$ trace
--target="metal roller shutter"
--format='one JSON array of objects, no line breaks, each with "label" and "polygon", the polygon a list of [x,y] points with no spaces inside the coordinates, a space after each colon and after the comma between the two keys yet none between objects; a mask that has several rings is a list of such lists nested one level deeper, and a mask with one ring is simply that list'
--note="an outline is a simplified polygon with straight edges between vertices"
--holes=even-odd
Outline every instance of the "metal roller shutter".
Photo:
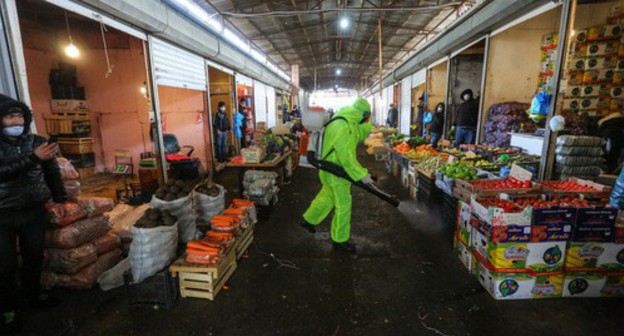
[{"label": "metal roller shutter", "polygon": [[270,128],[276,126],[277,120],[277,116],[276,93],[273,87],[266,85],[267,107],[267,127]]},{"label": "metal roller shutter", "polygon": [[153,56],[155,75],[155,81],[158,85],[206,91],[206,72],[204,66],[204,60],[200,57],[159,39],[155,38],[150,38],[150,44]]},{"label": "metal roller shutter", "polygon": [[416,87],[426,82],[426,73],[427,73],[426,69],[422,69],[412,75],[411,78],[412,78],[411,83],[412,88]]},{"label": "metal roller shutter", "polygon": [[254,81],[254,106],[256,118],[256,122],[267,122],[267,108],[266,89],[264,84],[258,81]]},{"label": "metal roller shutter", "polygon": [[411,77],[408,76],[402,80],[401,85],[401,91],[400,114],[399,121],[400,133],[405,134],[410,134],[411,110]]}]

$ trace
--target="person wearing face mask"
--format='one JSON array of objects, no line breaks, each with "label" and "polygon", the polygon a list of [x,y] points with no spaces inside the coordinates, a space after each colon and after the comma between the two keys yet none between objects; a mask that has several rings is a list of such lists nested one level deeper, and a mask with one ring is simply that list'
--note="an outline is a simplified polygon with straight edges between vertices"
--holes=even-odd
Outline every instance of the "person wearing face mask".
[{"label": "person wearing face mask", "polygon": [[23,264],[21,274],[21,291],[26,303],[34,307],[53,307],[59,304],[58,299],[50,297],[43,293],[40,284],[45,231],[49,221],[45,203],[52,199],[57,203],[65,203],[67,198],[58,164],[54,158],[59,149],[56,143],[48,143],[45,138],[29,133],[32,116],[30,109],[24,104],[4,95],[0,95],[0,114],[2,130],[0,136],[0,219],[0,294],[0,334],[18,332],[21,327],[21,321],[18,310],[18,296],[20,292],[15,280],[17,269],[17,260],[16,239],[19,243]]},{"label": "person wearing face mask", "polygon": [[479,101],[473,97],[473,93],[471,89],[466,89],[461,93],[461,97],[464,102],[457,109],[455,121],[457,127],[456,131],[455,148],[462,144],[473,144],[475,140],[476,128],[478,123]]},{"label": "person wearing face mask", "polygon": [[247,127],[247,120],[246,103],[244,98],[241,98],[239,102],[238,110],[234,118],[234,122],[235,134],[236,138],[240,140],[240,148],[246,148],[246,139],[245,139]]},{"label": "person wearing face mask", "polygon": [[226,113],[226,105],[222,100],[218,104],[218,110],[214,117],[213,124],[214,129],[217,136],[217,160],[220,162],[225,162],[227,159],[227,132],[231,130],[230,122]]},{"label": "person wearing face mask", "polygon": [[445,107],[444,103],[439,103],[436,107],[433,114],[432,119],[429,130],[431,135],[430,143],[432,147],[437,149],[438,143],[442,135],[444,127],[444,111]]},{"label": "person wearing face mask", "polygon": [[[363,168],[357,160],[356,152],[357,144],[367,138],[371,131],[372,127],[370,120],[370,105],[364,98],[359,98],[350,106],[344,107],[337,112],[326,127],[324,134],[322,153],[323,160],[340,165],[353,181],[360,181],[366,184],[374,184],[373,179],[367,169]],[[334,214],[331,226],[331,235],[334,249],[350,253],[356,253],[356,246],[349,242],[350,236],[350,225],[352,208],[351,187],[350,181],[322,170],[318,173],[323,187],[304,214],[301,226],[311,233],[315,233],[318,225],[334,210]]]}]

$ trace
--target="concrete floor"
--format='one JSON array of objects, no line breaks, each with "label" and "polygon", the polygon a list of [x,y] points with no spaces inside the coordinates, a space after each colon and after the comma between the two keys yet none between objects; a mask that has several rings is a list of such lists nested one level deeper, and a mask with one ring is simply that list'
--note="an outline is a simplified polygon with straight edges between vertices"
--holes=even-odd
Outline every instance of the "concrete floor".
[{"label": "concrete floor", "polygon": [[[242,261],[228,283],[229,289],[222,291],[214,302],[195,299],[179,299],[173,310],[130,310],[123,288],[107,292],[96,289],[88,291],[57,290],[55,294],[65,300],[60,308],[50,311],[26,311],[26,334],[39,335],[372,335],[435,335],[437,329],[440,335],[585,335],[621,335],[624,328],[623,310],[624,300],[604,299],[569,299],[501,302],[493,300],[467,272],[454,255],[448,227],[442,220],[438,209],[411,201],[411,216],[407,218],[390,206],[358,189],[353,192],[355,209],[353,215],[352,238],[359,248],[357,256],[343,255],[332,250],[329,241],[329,220],[321,226],[321,232],[313,235],[302,230],[296,223],[320,187],[316,173],[310,169],[299,168],[291,184],[285,186],[280,194],[280,201],[269,221],[258,224],[254,243],[249,251],[249,258]],[[382,164],[362,154],[361,161],[380,176],[380,186],[407,199],[407,193],[395,179],[386,175]],[[292,261],[299,269],[281,268],[268,254]],[[234,189],[233,174],[225,172],[217,178]]]}]

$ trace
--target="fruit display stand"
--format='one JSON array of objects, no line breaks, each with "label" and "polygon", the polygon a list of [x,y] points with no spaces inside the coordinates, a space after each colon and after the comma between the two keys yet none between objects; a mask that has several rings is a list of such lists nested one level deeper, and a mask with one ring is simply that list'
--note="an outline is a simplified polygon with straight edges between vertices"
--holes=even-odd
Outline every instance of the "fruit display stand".
[{"label": "fruit display stand", "polygon": [[206,265],[190,263],[186,259],[185,255],[175,261],[169,268],[173,277],[177,277],[179,281],[180,296],[183,298],[198,298],[207,299],[213,301],[237,267],[236,260],[236,249],[234,245],[226,250],[221,260],[213,265]]}]

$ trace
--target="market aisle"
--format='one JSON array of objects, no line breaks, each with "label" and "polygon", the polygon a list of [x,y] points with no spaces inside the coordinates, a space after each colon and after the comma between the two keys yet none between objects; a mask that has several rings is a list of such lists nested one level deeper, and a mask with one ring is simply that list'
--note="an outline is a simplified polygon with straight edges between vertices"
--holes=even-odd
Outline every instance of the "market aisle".
[{"label": "market aisle", "polygon": [[[50,312],[29,312],[27,332],[34,334],[70,335],[74,334],[215,335],[403,335],[407,334],[434,335],[425,326],[435,328],[448,335],[499,335],[503,329],[507,335],[534,335],[548,330],[553,335],[618,335],[624,325],[620,315],[622,300],[599,299],[497,302],[466,271],[453,253],[448,231],[437,208],[413,202],[415,218],[406,219],[395,209],[358,189],[354,189],[353,238],[359,249],[356,257],[333,252],[329,240],[329,220],[322,225],[320,234],[311,235],[297,225],[301,215],[320,187],[315,171],[301,167],[290,185],[285,186],[270,221],[258,224],[254,243],[247,259],[241,262],[228,284],[230,289],[221,292],[215,302],[193,299],[180,299],[172,311],[131,311],[126,303],[124,288],[105,293],[95,290],[83,292],[60,290],[56,293],[65,300],[60,309]],[[380,186],[406,199],[407,195],[396,179],[385,174],[382,163],[376,162],[362,152],[359,159],[380,176]],[[292,261],[299,269],[281,268],[271,255]],[[233,175],[219,175],[218,180],[235,186]]]}]

